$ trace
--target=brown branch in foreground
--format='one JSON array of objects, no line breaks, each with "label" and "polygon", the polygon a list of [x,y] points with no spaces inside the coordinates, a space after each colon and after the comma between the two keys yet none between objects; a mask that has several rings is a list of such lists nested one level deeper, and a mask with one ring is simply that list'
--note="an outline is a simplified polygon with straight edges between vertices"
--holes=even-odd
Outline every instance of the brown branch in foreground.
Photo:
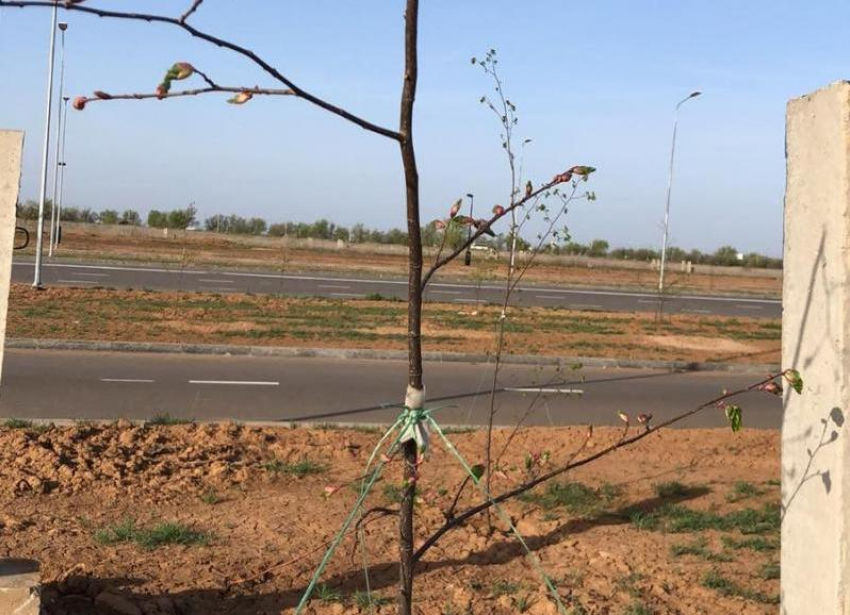
[{"label": "brown branch in foreground", "polygon": [[180,23],[185,23],[189,16],[196,12],[204,0],[194,0],[191,6],[183,13],[179,19]]},{"label": "brown branch in foreground", "polygon": [[[316,96],[298,86],[267,61],[263,59],[250,49],[200,30],[179,18],[153,14],[106,10],[79,4],[67,4],[62,5],[63,9],[97,16],[103,18],[110,18],[171,25],[183,30],[192,36],[234,52],[247,58],[275,79],[294,91],[294,95],[307,101],[364,129],[399,142],[403,139],[399,132],[383,127],[358,116],[342,108]],[[52,8],[58,3],[50,0],[0,0],[0,7],[24,8],[29,7]]]},{"label": "brown branch in foreground", "polygon": [[169,92],[164,94],[152,93],[142,93],[110,94],[101,92],[97,95],[90,97],[79,97],[74,100],[74,107],[80,109],[88,103],[109,100],[133,100],[160,99],[202,95],[209,93],[229,93],[272,96],[290,96],[295,94],[292,90],[284,89],[272,89],[253,87],[241,87],[218,86]]},{"label": "brown branch in foreground", "polygon": [[508,491],[470,508],[450,519],[427,539],[414,554],[414,562],[418,562],[427,551],[446,533],[462,525],[469,519],[495,505],[520,495],[549,480],[576,468],[589,464],[621,448],[629,446],[662,429],[670,426],[694,415],[709,407],[714,407],[729,399],[747,392],[758,390],[766,384],[783,376],[784,372],[779,374],[772,375],[748,387],[725,393],[690,410],[677,415],[653,428],[649,427],[630,437],[623,436],[615,443],[606,447],[598,452],[576,461],[571,461],[554,470],[526,482]]}]

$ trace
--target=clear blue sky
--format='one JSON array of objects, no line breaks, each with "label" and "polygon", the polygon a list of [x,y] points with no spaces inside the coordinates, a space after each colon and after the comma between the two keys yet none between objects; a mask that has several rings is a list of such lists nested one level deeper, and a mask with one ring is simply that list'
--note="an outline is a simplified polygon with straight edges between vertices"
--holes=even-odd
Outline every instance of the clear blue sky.
[{"label": "clear blue sky", "polygon": [[[850,21],[850,3],[834,0],[807,3],[782,0],[606,0],[579,3],[560,0],[423,0],[421,10],[421,72],[416,125],[425,222],[443,214],[453,200],[470,191],[482,207],[506,200],[508,178],[493,119],[477,101],[492,85],[468,60],[496,47],[509,96],[519,105],[521,136],[534,139],[525,160],[529,177],[537,183],[574,164],[591,164],[600,170],[590,183],[599,200],[573,207],[567,222],[578,241],[606,238],[614,245],[659,246],[673,105],[694,88],[705,94],[682,108],[671,226],[673,244],[711,250],[724,244],[775,255],[781,253],[784,174],[784,115],[786,100],[850,75],[847,25]],[[397,146],[295,99],[256,100],[237,108],[216,95],[202,99],[103,103],[69,114],[67,204],[96,208],[170,209],[196,201],[202,218],[218,212],[307,221],[324,216],[342,224],[364,223],[377,227],[404,226],[403,189]],[[396,126],[402,59],[402,0],[288,2],[207,0],[194,24],[255,49],[303,87],[379,123]],[[68,21],[66,91],[70,93],[152,91],[172,61],[187,60],[228,85],[275,85],[241,58],[198,42],[173,27],[111,21],[72,13],[59,17]],[[0,126],[27,131],[23,198],[37,196],[50,11],[2,9],[0,25]],[[90,1],[95,5],[179,14],[189,2]]]}]

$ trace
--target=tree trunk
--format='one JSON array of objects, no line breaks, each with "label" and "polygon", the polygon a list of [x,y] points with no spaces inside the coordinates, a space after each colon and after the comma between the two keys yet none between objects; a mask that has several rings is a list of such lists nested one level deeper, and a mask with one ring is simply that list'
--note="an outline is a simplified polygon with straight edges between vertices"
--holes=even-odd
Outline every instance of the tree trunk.
[{"label": "tree trunk", "polygon": [[[423,391],[421,335],[422,288],[421,283],[423,257],[422,252],[419,206],[419,180],[413,141],[413,113],[416,91],[418,66],[417,62],[418,0],[407,0],[405,16],[405,70],[400,113],[400,144],[406,187],[407,224],[409,243],[408,314],[409,388]],[[414,507],[417,446],[416,441],[407,441],[403,447],[405,486],[399,518],[399,544],[400,566],[399,615],[411,615],[412,609],[413,573]],[[416,397],[422,399],[422,394]]]}]

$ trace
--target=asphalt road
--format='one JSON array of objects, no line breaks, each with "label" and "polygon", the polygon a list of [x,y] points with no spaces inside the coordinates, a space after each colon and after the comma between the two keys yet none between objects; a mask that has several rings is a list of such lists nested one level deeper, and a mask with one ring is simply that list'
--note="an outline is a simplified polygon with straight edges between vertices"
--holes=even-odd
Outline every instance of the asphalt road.
[{"label": "asphalt road", "polygon": [[[401,402],[406,381],[406,363],[396,361],[332,360],[321,358],[281,358],[23,350],[7,349],[0,390],[0,417],[70,419],[147,419],[162,413],[200,420],[218,419],[380,423],[390,421],[399,411],[385,406]],[[711,372],[672,373],[668,371],[641,369],[584,369],[579,372],[558,373],[552,368],[509,366],[503,372],[496,397],[498,424],[514,424],[530,407],[529,425],[618,424],[617,411],[652,412],[655,423],[716,397],[724,388],[734,390],[759,380],[757,376]],[[443,424],[483,424],[488,414],[492,366],[454,363],[426,364],[427,393],[432,407],[452,403],[434,414]],[[781,399],[762,393],[748,393],[740,398],[746,427],[777,428],[781,425]],[[682,422],[681,427],[717,427],[727,425],[722,411],[712,408]]]},{"label": "asphalt road", "polygon": [[[376,293],[386,297],[406,298],[406,281],[399,279],[377,279],[323,275],[189,269],[182,271],[175,268],[114,265],[55,263],[44,263],[41,279],[45,285],[124,288],[216,292],[220,293],[241,292],[339,298],[362,298]],[[655,312],[658,306],[658,298],[656,294],[613,290],[527,285],[518,287],[512,301],[518,305],[556,307],[583,310],[627,312]],[[752,317],[777,318],[781,316],[781,301],[777,299],[715,296],[679,295],[666,297],[664,304],[665,313],[686,313],[732,317]],[[469,304],[477,301],[499,303],[504,291],[502,286],[490,284],[478,286],[471,283],[449,283],[437,282],[428,284],[425,300]],[[13,280],[17,282],[32,282],[34,264],[20,260],[13,263]]]}]

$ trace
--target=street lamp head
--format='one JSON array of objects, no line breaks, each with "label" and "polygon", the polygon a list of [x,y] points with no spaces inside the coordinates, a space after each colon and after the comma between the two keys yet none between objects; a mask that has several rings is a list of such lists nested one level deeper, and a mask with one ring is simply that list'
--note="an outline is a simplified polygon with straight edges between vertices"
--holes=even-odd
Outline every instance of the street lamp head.
[{"label": "street lamp head", "polygon": [[467,193],[466,196],[467,197],[471,199],[475,197],[474,196],[472,193]]},{"label": "street lamp head", "polygon": [[68,27],[68,23],[66,22],[59,22],[58,25],[59,30],[63,31],[63,32],[67,30]]},{"label": "street lamp head", "polygon": [[701,95],[703,93],[700,91],[695,91],[691,93],[688,98],[694,98]]}]

